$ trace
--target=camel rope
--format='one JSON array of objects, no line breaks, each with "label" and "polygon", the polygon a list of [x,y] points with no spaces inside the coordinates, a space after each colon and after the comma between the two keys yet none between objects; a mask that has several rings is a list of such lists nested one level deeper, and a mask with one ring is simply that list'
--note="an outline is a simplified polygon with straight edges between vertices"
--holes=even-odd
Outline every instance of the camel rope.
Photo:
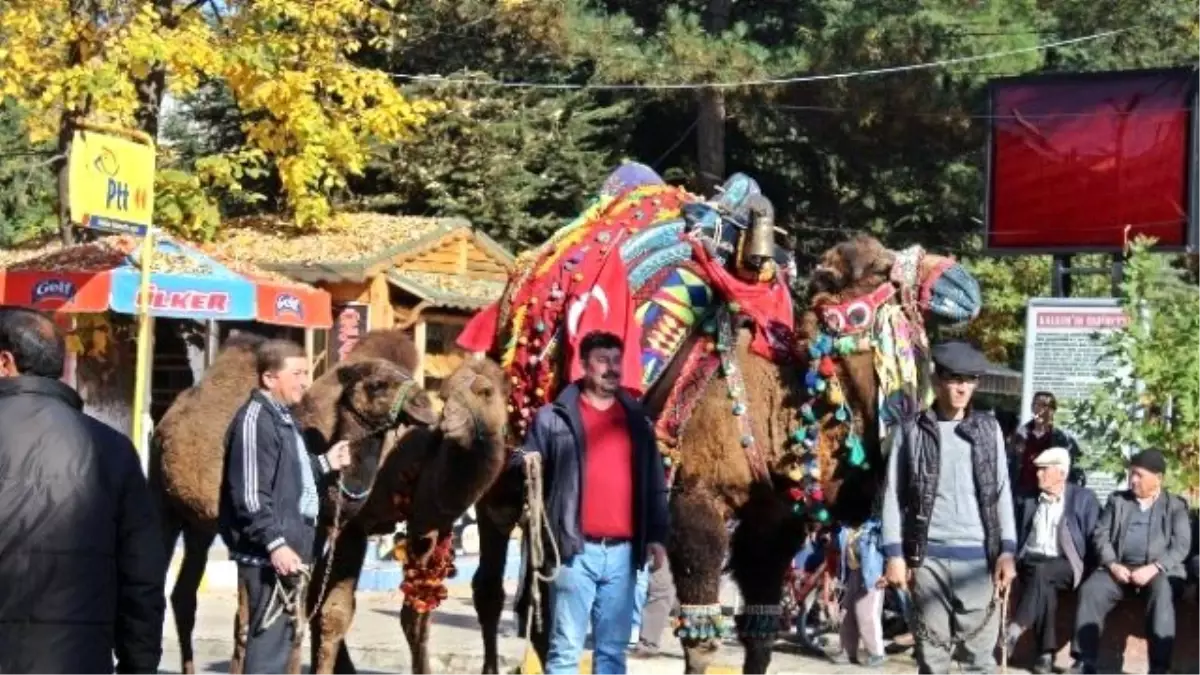
[{"label": "camel rope", "polygon": [[305,593],[312,576],[307,566],[302,566],[294,576],[294,582],[290,583],[287,578],[277,575],[272,590],[271,596],[259,626],[259,630],[265,630],[286,613],[291,617],[295,628],[295,640],[298,644],[303,641],[307,622],[304,615]]},{"label": "camel rope", "polygon": [[1001,662],[1000,666],[1002,675],[1006,675],[1008,671],[1009,647],[1009,642],[1005,633],[1008,623],[1007,617],[1009,604],[1009,597],[1011,586],[1011,582],[1000,591],[1001,633],[1000,647],[1001,653]]},{"label": "camel rope", "polygon": [[[525,505],[527,510],[528,526],[526,531],[529,543],[529,563],[533,572],[530,591],[531,595],[531,610],[526,619],[526,651],[532,648],[532,628],[535,624],[539,630],[544,628],[541,612],[541,582],[550,583],[557,578],[561,565],[561,557],[556,540],[546,521],[542,459],[538,453],[526,453],[523,457],[525,478]],[[546,560],[545,541],[542,536],[543,530],[547,536],[554,563],[550,574],[543,574],[542,570]]]}]

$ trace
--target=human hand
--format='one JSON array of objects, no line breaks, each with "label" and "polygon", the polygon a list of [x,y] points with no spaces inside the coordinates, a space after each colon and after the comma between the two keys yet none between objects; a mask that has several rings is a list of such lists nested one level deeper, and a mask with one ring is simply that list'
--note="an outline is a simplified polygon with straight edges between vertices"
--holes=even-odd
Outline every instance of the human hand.
[{"label": "human hand", "polygon": [[1008,589],[1016,575],[1015,564],[1012,554],[1004,554],[999,557],[994,575],[995,586],[997,594],[1001,594]]},{"label": "human hand", "polygon": [[277,574],[282,577],[288,577],[300,571],[303,566],[303,564],[300,558],[293,549],[284,544],[270,553],[270,561]]},{"label": "human hand", "polygon": [[1129,578],[1129,582],[1139,587],[1145,586],[1151,582],[1160,571],[1157,565],[1149,564],[1137,568],[1130,573]]},{"label": "human hand", "polygon": [[343,440],[335,444],[325,455],[326,460],[333,471],[337,471],[349,465],[351,458],[349,449],[350,445],[349,441]]},{"label": "human hand", "polygon": [[885,572],[885,577],[887,584],[897,588],[906,589],[908,585],[908,569],[905,560],[901,557],[892,557],[887,560]]},{"label": "human hand", "polygon": [[1131,572],[1129,568],[1118,563],[1113,563],[1108,566],[1110,574],[1118,584],[1128,584],[1131,580]]},{"label": "human hand", "polygon": [[665,547],[661,544],[656,542],[652,542],[647,544],[647,551],[651,560],[650,569],[652,572],[657,571],[667,564],[667,553]]}]

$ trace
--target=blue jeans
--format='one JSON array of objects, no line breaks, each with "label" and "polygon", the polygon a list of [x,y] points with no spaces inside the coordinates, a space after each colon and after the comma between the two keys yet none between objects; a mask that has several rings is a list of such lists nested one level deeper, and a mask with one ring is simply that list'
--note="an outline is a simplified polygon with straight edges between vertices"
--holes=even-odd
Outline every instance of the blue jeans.
[{"label": "blue jeans", "polygon": [[592,672],[598,675],[626,673],[625,649],[631,634],[636,577],[631,558],[630,543],[604,544],[585,542],[582,550],[560,569],[554,582],[555,594],[554,614],[545,673],[579,673],[579,663],[588,631],[589,619],[592,627],[594,650]]}]

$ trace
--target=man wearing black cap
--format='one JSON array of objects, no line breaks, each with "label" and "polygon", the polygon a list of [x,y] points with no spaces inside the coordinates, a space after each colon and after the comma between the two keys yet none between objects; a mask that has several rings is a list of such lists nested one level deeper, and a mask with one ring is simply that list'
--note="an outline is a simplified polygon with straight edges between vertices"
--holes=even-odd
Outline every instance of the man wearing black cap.
[{"label": "man wearing black cap", "polygon": [[991,366],[980,352],[964,341],[948,341],[933,346],[935,401],[933,408],[904,421],[889,443],[888,477],[883,510],[883,548],[887,559],[886,578],[893,586],[906,587],[911,566],[916,618],[924,630],[915,630],[920,671],[924,673],[950,672],[953,648],[961,644],[969,659],[970,672],[992,672],[996,666],[994,654],[1000,627],[1000,611],[994,598],[1015,578],[1016,531],[1002,430],[993,416],[974,412],[969,405],[979,379]]},{"label": "man wearing black cap", "polygon": [[1151,673],[1166,673],[1170,666],[1175,633],[1174,597],[1182,588],[1186,577],[1184,562],[1190,551],[1192,535],[1187,506],[1182,498],[1168,493],[1162,488],[1162,477],[1166,469],[1165,459],[1159,450],[1149,449],[1132,456],[1129,469],[1129,490],[1116,492],[1110,496],[1093,535],[1093,545],[1097,553],[1099,566],[1080,587],[1072,652],[1076,661],[1072,672],[1094,673],[1105,619],[1121,599],[1135,595],[1147,598],[1147,630]]}]

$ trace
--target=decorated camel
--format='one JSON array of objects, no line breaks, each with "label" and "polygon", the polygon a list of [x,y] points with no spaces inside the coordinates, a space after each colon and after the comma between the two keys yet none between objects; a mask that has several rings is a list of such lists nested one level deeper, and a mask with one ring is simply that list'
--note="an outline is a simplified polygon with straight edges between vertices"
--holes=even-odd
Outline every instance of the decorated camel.
[{"label": "decorated camel", "polygon": [[[355,562],[349,560],[352,550],[365,548],[366,521],[381,527],[386,514],[409,517],[416,563],[409,565],[406,598],[405,630],[413,641],[414,664],[423,652],[427,620],[419,617],[437,604],[442,581],[450,571],[444,532],[474,498],[465,475],[487,484],[487,434],[504,402],[489,404],[494,391],[502,391],[503,383],[486,361],[469,363],[448,379],[441,395],[447,400],[439,421],[427,395],[411,378],[417,355],[406,335],[400,330],[368,332],[344,362],[316,381],[296,411],[310,450],[318,453],[337,440],[351,440],[353,461],[336,482],[326,485],[322,507],[323,533],[315,552],[319,563],[313,575],[311,606],[319,611],[315,643],[330,669],[353,614],[353,587],[362,562],[361,549]],[[215,533],[225,431],[235,412],[256,385],[253,349],[264,339],[247,333],[231,336],[201,382],[179,396],[156,429],[152,449],[151,482],[161,498],[165,545],[170,552],[182,531],[185,543],[184,558],[171,596],[180,642],[183,672],[195,672],[192,633],[195,625],[196,595]],[[447,464],[469,461],[472,470],[447,479]],[[245,643],[237,641],[232,667],[237,672]],[[299,651],[293,655],[292,669],[299,673]],[[317,605],[319,593],[328,596],[324,605]],[[334,564],[327,567],[325,553],[330,553]],[[238,637],[247,628],[239,622]],[[438,424],[436,436],[429,427]]]},{"label": "decorated camel", "polygon": [[[781,591],[786,570],[809,529],[833,522],[859,524],[869,515],[882,473],[881,438],[889,425],[928,395],[926,320],[966,321],[979,312],[979,287],[960,265],[913,247],[896,253],[869,237],[857,237],[826,252],[810,279],[810,299],[796,327],[786,286],[788,257],[773,249],[771,207],[750,178],[736,174],[710,203],[666,184],[642,166],[626,165],[610,178],[598,204],[522,259],[499,304],[482,313],[465,331],[462,346],[495,356],[510,378],[511,444],[519,443],[530,416],[569,380],[573,345],[591,325],[617,326],[640,361],[640,380],[623,384],[642,393],[656,430],[670,487],[672,532],[667,548],[682,610],[675,629],[684,646],[687,672],[705,672],[727,631],[717,596],[725,555],[746,604],[733,623],[745,649],[744,672],[765,672],[780,623]],[[475,604],[484,635],[485,672],[498,672],[496,636],[504,599],[502,580],[505,546],[521,515],[522,476],[509,474],[477,504],[482,560],[473,582]],[[547,645],[545,630],[533,630],[532,641],[544,662]],[[528,616],[531,592],[518,599],[519,615]],[[738,522],[731,537],[725,524]]]}]

